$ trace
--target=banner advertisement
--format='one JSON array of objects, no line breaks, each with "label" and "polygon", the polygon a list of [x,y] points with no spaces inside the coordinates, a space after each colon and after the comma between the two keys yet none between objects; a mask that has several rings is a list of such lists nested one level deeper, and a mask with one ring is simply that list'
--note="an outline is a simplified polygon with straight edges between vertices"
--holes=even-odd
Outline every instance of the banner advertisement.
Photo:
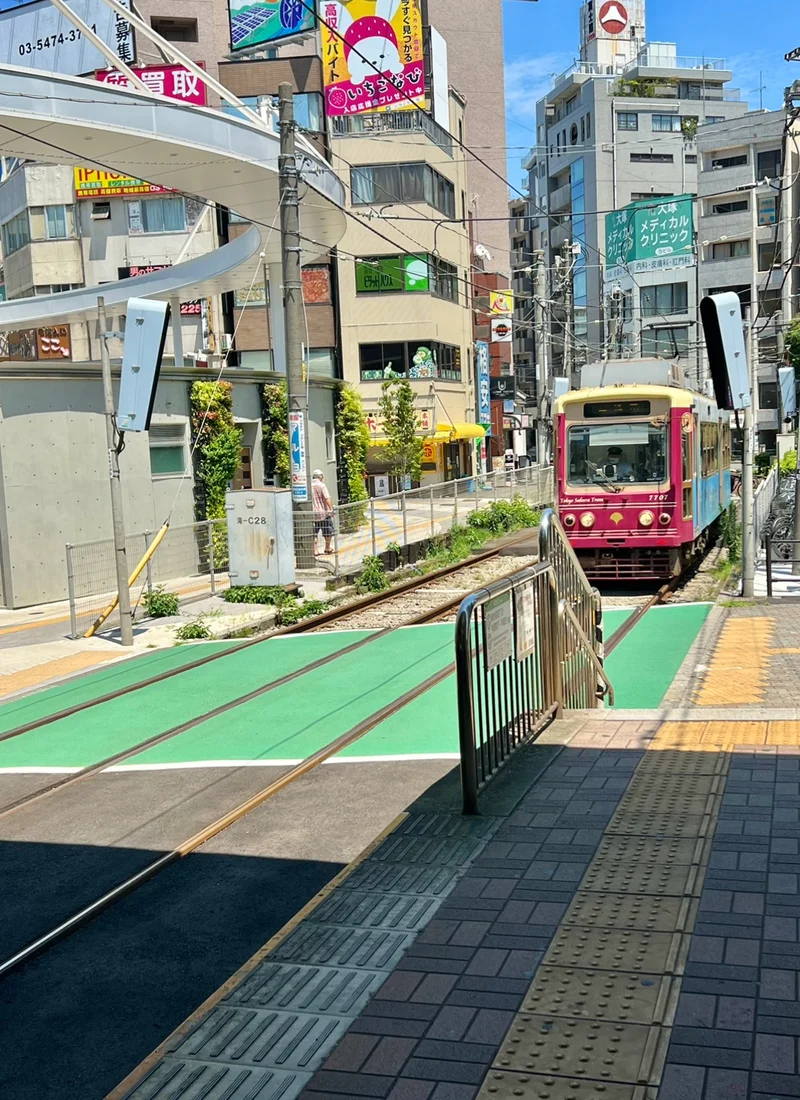
[{"label": "banner advertisement", "polygon": [[0,332],[0,361],[29,361],[68,360],[72,358],[70,325],[57,325],[46,327],[28,329],[12,332]]},{"label": "banner advertisement", "polygon": [[490,377],[490,351],[488,341],[476,341],[476,385],[478,397],[478,422],[489,430],[491,426],[491,400]]},{"label": "banner advertisement", "polygon": [[644,200],[630,204],[621,210],[606,215],[606,279],[610,274],[610,269],[619,267],[628,272],[647,271],[694,265],[695,257],[693,210],[693,199],[689,194],[663,200]]},{"label": "banner advertisement", "polygon": [[[106,65],[106,59],[65,16],[47,0],[0,0],[0,63],[70,75],[88,74]],[[133,28],[123,17],[110,9],[100,0],[70,0],[70,7],[119,58],[129,64],[136,60],[136,49]],[[129,8],[131,0],[121,0]]]},{"label": "banner advertisement", "polygon": [[426,107],[422,21],[420,0],[320,0],[324,82],[328,116],[359,114],[364,112],[412,109],[414,105]]},{"label": "banner advertisement", "polygon": [[297,0],[278,0],[272,3],[261,0],[229,0],[229,12],[231,48],[234,53],[278,41],[313,30],[316,23],[313,0],[306,5]]},{"label": "banner advertisement", "polygon": [[[178,101],[198,106],[207,106],[206,86],[199,77],[180,64],[145,67],[132,67],[134,74],[153,92]],[[126,74],[120,71],[106,69],[95,72],[95,79],[99,82],[127,89],[136,90]],[[200,67],[204,68],[203,63],[198,63]]]},{"label": "banner advertisement", "polygon": [[[435,409],[431,408],[417,409],[417,419],[418,429],[416,434],[423,437],[429,437],[436,433]],[[371,436],[379,437],[383,435],[383,417],[376,411],[366,410],[365,415],[365,423]]]},{"label": "banner advertisement", "polygon": [[358,293],[377,293],[385,291],[396,292],[429,292],[430,288],[429,262],[427,254],[419,256],[411,255],[379,257],[369,260],[356,260],[356,288]]},{"label": "banner advertisement", "polygon": [[303,503],[309,500],[307,477],[304,414],[299,412],[289,412],[290,449],[292,492],[292,498],[294,502]]},{"label": "banner advertisement", "polygon": [[112,197],[147,194],[153,195],[171,193],[171,189],[122,174],[93,168],[74,167],[75,193],[77,199]]},{"label": "banner advertisement", "polygon": [[[134,265],[127,267],[118,268],[118,279],[134,278],[170,268],[172,264],[154,264],[152,265]],[[181,302],[180,309],[181,316],[201,316],[203,299]]]},{"label": "banner advertisement", "polygon": [[490,291],[490,312],[496,316],[509,316],[513,315],[514,309],[514,295],[513,291],[507,290],[501,291]]}]

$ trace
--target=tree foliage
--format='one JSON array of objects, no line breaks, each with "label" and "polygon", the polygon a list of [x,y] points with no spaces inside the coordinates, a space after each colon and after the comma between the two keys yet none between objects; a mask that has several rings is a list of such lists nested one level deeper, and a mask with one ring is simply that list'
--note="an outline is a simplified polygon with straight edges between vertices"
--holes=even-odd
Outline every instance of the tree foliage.
[{"label": "tree foliage", "polygon": [[197,476],[204,490],[205,506],[205,518],[222,518],[225,514],[225,493],[240,464],[241,456],[242,432],[234,425],[232,399],[232,384],[225,382],[198,381],[192,385],[191,396],[193,443],[197,460]]},{"label": "tree foliage", "polygon": [[362,398],[359,392],[351,385],[345,385],[340,394],[337,412],[337,435],[341,460],[343,464],[347,487],[347,503],[356,503],[368,498],[365,480],[367,455],[370,439],[365,417]]},{"label": "tree foliage", "polygon": [[289,486],[291,482],[290,453],[288,426],[288,400],[286,382],[265,384],[262,393],[262,436],[264,452],[265,468],[273,470],[284,487]]},{"label": "tree foliage", "polygon": [[789,357],[791,364],[794,366],[796,374],[800,375],[800,314],[793,319],[786,332],[785,337],[785,349]]},{"label": "tree foliage", "polygon": [[379,409],[383,422],[383,429],[387,439],[385,453],[391,473],[402,481],[409,478],[413,481],[420,481],[422,469],[423,443],[418,434],[418,419],[412,387],[406,379],[394,379],[383,383]]}]

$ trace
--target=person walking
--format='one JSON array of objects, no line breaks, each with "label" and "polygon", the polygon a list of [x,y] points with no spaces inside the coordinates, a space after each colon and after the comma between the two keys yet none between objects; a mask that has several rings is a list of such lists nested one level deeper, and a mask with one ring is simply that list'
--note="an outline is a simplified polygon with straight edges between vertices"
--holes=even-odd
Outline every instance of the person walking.
[{"label": "person walking", "polygon": [[312,487],[314,519],[314,533],[315,553],[316,549],[317,536],[321,533],[324,538],[325,547],[323,553],[328,556],[334,552],[332,544],[334,535],[333,518],[334,509],[331,495],[325,483],[322,471],[317,469],[313,471]]}]

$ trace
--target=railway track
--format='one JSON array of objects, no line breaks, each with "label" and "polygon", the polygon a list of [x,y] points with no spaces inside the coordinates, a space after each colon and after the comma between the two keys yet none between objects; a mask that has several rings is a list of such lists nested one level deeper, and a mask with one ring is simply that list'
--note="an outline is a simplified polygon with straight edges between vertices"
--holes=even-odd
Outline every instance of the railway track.
[{"label": "railway track", "polygon": [[[474,569],[499,555],[499,550],[494,550],[332,611],[277,633],[302,633],[354,623],[364,612],[380,605],[384,618],[401,618],[346,647],[183,723],[34,791],[0,809],[0,817],[6,817],[70,787],[87,782],[110,767],[265,694],[392,633],[401,627],[433,622],[452,612],[476,583]],[[454,666],[452,659],[427,679],[302,760],[278,778],[162,856],[158,858],[0,963],[0,978],[8,974],[83,925],[109,907],[191,853],[275,795],[375,728],[376,726],[452,674]],[[421,596],[427,607],[419,609],[420,591],[430,588],[463,572],[468,578],[465,588],[452,589],[444,602],[429,596]],[[4,739],[22,734],[88,708],[85,703],[6,733]],[[179,669],[183,673],[268,639],[261,637]],[[92,702],[94,706],[177,674],[171,671]],[[390,604],[397,603],[406,609],[389,614]],[[506,573],[519,571],[520,558]],[[414,601],[413,613],[409,618],[409,597]]]},{"label": "railway track", "polygon": [[635,628],[652,608],[661,604],[665,604],[680,584],[682,578],[676,578],[664,585],[644,604],[636,609],[614,633],[605,644],[605,655],[608,656]]}]

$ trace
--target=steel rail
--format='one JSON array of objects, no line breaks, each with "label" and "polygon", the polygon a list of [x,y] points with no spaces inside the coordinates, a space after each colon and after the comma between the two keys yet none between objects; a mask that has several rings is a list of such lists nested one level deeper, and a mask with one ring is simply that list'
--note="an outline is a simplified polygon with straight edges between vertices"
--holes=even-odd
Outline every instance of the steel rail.
[{"label": "steel rail", "polygon": [[452,662],[447,665],[328,744],[307,757],[261,790],[196,833],[185,842],[159,858],[5,960],[0,965],[0,978],[29,960],[103,911],[116,901],[126,896],[167,868],[181,860],[291,784],[360,738],[408,704],[453,674],[454,666]]},{"label": "steel rail", "polygon": [[438,578],[447,576],[462,569],[499,556],[501,550],[530,536],[527,530],[524,535],[506,542],[502,546],[473,556],[462,562],[446,566],[427,574],[396,585],[387,590],[335,608],[296,624],[274,631],[267,635],[249,639],[222,651],[205,656],[189,664],[161,673],[149,678],[53,713],[0,734],[0,742],[19,736],[104,703],[111,701],[237,653],[253,646],[262,644],[277,637],[308,632],[357,612],[374,606],[405,592],[413,591]]},{"label": "steel rail", "polygon": [[57,792],[100,774],[109,768],[192,729],[220,715],[247,703],[310,673],[383,638],[402,627],[423,625],[448,612],[459,605],[464,597],[460,594],[396,626],[389,626],[337,651],[251,691],[226,702],[206,712],[62,778],[19,798],[13,802],[0,807],[0,819],[41,800]]},{"label": "steel rail", "polygon": [[652,608],[662,603],[666,603],[669,597],[673,592],[680,578],[676,578],[664,585],[645,605],[636,610],[614,633],[609,639],[605,646],[605,656],[607,657],[635,628]]}]

